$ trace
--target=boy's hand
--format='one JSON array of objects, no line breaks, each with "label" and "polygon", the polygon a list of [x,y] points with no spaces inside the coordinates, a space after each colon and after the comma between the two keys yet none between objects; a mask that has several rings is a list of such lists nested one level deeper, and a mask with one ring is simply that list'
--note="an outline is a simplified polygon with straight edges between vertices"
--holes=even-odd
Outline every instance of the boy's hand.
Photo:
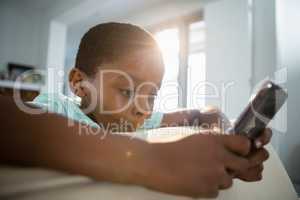
[{"label": "boy's hand", "polygon": [[219,133],[206,131],[205,133],[190,136],[178,141],[169,143],[153,143],[154,155],[151,160],[154,165],[149,173],[147,186],[154,189],[164,192],[195,197],[216,197],[220,189],[226,189],[231,187],[233,176],[227,171],[241,172],[247,170],[250,166],[249,160],[245,157],[249,154],[251,147],[250,140],[243,136],[233,135],[214,135]]},{"label": "boy's hand", "polygon": [[266,128],[259,138],[257,138],[254,142],[255,148],[248,156],[248,158],[250,162],[251,167],[247,170],[243,172],[236,175],[236,177],[242,180],[251,182],[254,181],[258,181],[262,179],[263,163],[265,161],[268,159],[269,155],[268,151],[264,148],[262,147],[265,145],[269,143],[271,139],[272,135],[272,133],[271,129],[267,128]]}]

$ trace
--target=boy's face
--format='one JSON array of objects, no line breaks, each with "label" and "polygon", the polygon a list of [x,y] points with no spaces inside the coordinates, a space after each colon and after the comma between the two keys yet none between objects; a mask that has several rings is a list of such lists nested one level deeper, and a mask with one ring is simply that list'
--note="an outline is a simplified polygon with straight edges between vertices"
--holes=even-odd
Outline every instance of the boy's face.
[{"label": "boy's face", "polygon": [[147,50],[134,53],[121,61],[117,64],[109,64],[99,67],[97,72],[94,77],[88,80],[89,89],[84,91],[85,94],[82,98],[83,107],[87,109],[91,118],[101,124],[108,129],[115,129],[112,131],[132,131],[141,126],[146,118],[150,117],[153,107],[154,100],[161,85],[164,72],[164,68],[162,59],[158,50]]}]

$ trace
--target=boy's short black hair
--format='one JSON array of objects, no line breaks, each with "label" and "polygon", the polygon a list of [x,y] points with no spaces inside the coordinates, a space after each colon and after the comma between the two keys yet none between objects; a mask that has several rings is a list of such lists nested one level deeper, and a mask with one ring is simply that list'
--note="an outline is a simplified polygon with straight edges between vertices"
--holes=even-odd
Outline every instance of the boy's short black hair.
[{"label": "boy's short black hair", "polygon": [[129,55],[130,51],[139,50],[143,48],[157,48],[157,44],[153,36],[148,32],[142,28],[133,24],[111,22],[97,25],[92,28],[82,37],[77,54],[76,58],[75,67],[79,69],[88,75],[92,75],[96,72],[96,68],[101,65],[105,63],[117,63],[120,59],[124,58]]}]

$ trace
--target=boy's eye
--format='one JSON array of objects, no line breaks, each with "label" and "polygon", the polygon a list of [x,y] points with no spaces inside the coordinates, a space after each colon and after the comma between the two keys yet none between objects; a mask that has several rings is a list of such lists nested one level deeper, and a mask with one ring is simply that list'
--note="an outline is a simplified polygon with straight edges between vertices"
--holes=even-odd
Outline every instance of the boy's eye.
[{"label": "boy's eye", "polygon": [[122,94],[123,95],[127,97],[133,97],[134,95],[134,91],[129,89],[120,89],[120,90]]},{"label": "boy's eye", "polygon": [[148,98],[149,105],[152,106],[154,105],[154,102],[157,96],[158,95],[149,95]]},{"label": "boy's eye", "polygon": [[158,95],[149,95],[148,98],[149,102],[153,103],[155,100],[157,96]]}]

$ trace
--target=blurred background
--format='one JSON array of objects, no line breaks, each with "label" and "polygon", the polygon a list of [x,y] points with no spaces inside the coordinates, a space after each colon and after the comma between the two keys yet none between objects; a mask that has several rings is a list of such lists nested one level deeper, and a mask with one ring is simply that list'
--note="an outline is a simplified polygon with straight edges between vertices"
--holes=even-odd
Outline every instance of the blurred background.
[{"label": "blurred background", "polygon": [[165,112],[180,108],[198,108],[208,105],[217,105],[231,118],[236,118],[245,106],[258,83],[267,78],[271,78],[288,90],[289,96],[288,102],[273,122],[274,136],[272,143],[299,193],[300,189],[300,139],[299,135],[300,123],[300,111],[299,107],[300,97],[299,87],[300,83],[300,0],[294,0],[116,0],[0,0],[0,94],[5,95],[11,95],[17,77],[23,72],[35,70],[34,74],[21,78],[21,84],[18,89],[22,91],[22,98],[29,101],[43,90],[47,92],[60,92],[72,96],[67,84],[63,84],[67,79],[68,72],[73,65],[80,40],[84,33],[93,26],[100,23],[114,21],[135,23],[145,28],[154,34],[162,50],[166,66],[166,72],[163,84],[157,100],[156,109]]}]

